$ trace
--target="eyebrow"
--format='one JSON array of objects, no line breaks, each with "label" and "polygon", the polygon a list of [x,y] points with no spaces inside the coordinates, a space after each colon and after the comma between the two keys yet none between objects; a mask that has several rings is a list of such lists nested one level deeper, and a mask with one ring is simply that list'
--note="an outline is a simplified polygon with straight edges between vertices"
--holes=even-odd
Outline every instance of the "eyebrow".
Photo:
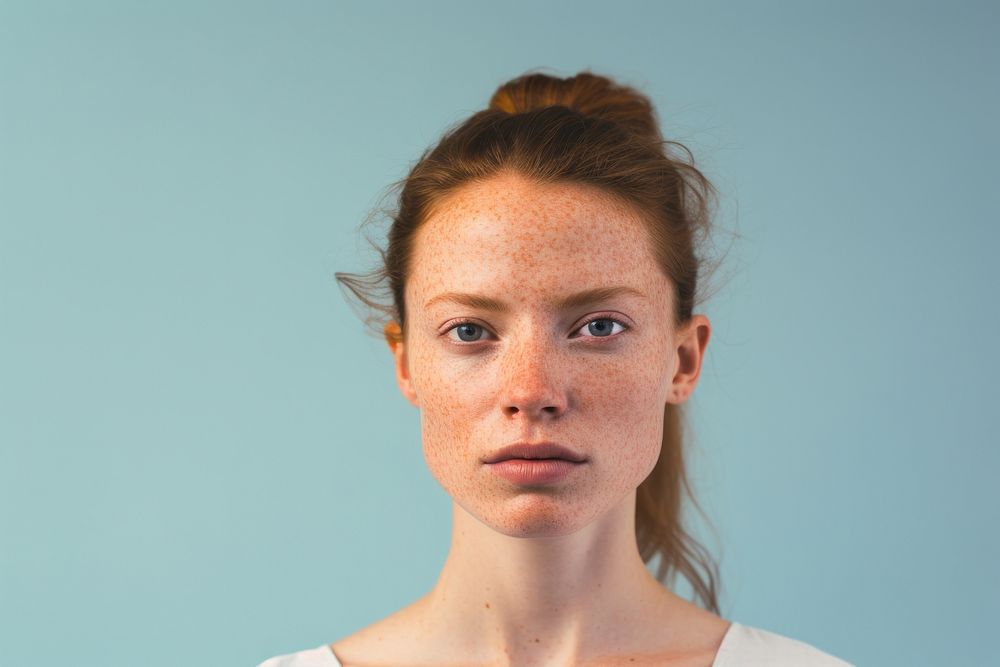
[{"label": "eyebrow", "polygon": [[[646,295],[636,289],[625,286],[610,286],[585,290],[554,300],[554,304],[558,310],[568,310],[585,306],[593,303],[610,299],[617,296],[630,295],[645,299]],[[425,309],[438,302],[449,302],[467,306],[472,308],[499,313],[510,313],[510,305],[501,300],[479,294],[451,292],[438,295],[426,302]]]}]

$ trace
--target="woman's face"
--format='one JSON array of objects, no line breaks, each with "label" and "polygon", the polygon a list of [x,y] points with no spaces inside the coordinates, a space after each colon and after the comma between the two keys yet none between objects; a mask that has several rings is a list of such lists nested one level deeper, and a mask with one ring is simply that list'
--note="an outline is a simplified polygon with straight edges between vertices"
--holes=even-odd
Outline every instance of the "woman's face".
[{"label": "woman's face", "polygon": [[[671,318],[671,285],[654,260],[638,215],[595,189],[573,184],[535,184],[517,175],[503,175],[453,191],[417,231],[406,289],[408,329],[405,343],[393,346],[401,390],[420,410],[424,456],[432,473],[457,504],[486,524],[510,536],[556,536],[576,531],[616,505],[649,475],[660,453],[664,405],[685,400],[697,379],[697,368],[675,375],[683,359]],[[557,442],[587,458],[559,480],[544,484],[513,483],[482,461],[498,448],[518,442],[536,443]],[[597,289],[609,291],[597,299],[557,305],[571,296]]]}]

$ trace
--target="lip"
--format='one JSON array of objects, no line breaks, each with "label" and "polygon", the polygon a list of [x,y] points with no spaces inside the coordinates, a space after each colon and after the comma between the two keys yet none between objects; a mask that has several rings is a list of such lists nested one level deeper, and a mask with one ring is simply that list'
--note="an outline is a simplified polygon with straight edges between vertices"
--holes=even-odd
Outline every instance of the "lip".
[{"label": "lip", "polygon": [[514,458],[486,464],[491,471],[515,484],[522,485],[547,485],[555,483],[570,475],[573,471],[584,466],[586,462],[575,462],[564,459],[528,459]]},{"label": "lip", "polygon": [[482,461],[487,464],[494,464],[513,459],[529,460],[546,459],[555,459],[573,463],[582,463],[588,459],[573,450],[557,443],[547,441],[536,443],[519,442],[504,447],[493,452]]}]

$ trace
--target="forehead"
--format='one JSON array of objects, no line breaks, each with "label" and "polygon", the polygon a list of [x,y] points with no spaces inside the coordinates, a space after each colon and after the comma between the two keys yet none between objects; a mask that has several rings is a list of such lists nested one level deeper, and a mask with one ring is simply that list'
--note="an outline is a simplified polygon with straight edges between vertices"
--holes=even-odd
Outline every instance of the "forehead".
[{"label": "forehead", "polygon": [[568,291],[611,283],[626,283],[649,293],[655,291],[654,281],[664,280],[653,259],[643,224],[635,209],[593,187],[566,183],[538,184],[516,175],[505,175],[464,186],[440,201],[416,234],[407,286],[417,298],[448,290],[502,292],[521,294],[564,289]]}]

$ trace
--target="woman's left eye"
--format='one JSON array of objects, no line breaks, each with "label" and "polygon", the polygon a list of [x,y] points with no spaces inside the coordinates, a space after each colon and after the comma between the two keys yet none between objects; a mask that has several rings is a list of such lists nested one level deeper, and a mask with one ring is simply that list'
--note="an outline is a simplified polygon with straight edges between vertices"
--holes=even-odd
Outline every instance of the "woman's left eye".
[{"label": "woman's left eye", "polygon": [[[606,317],[600,317],[588,321],[579,331],[584,331],[589,332],[583,337],[608,337],[621,332],[626,328],[624,324],[612,318]],[[616,325],[619,327],[618,331],[613,330]]]}]

